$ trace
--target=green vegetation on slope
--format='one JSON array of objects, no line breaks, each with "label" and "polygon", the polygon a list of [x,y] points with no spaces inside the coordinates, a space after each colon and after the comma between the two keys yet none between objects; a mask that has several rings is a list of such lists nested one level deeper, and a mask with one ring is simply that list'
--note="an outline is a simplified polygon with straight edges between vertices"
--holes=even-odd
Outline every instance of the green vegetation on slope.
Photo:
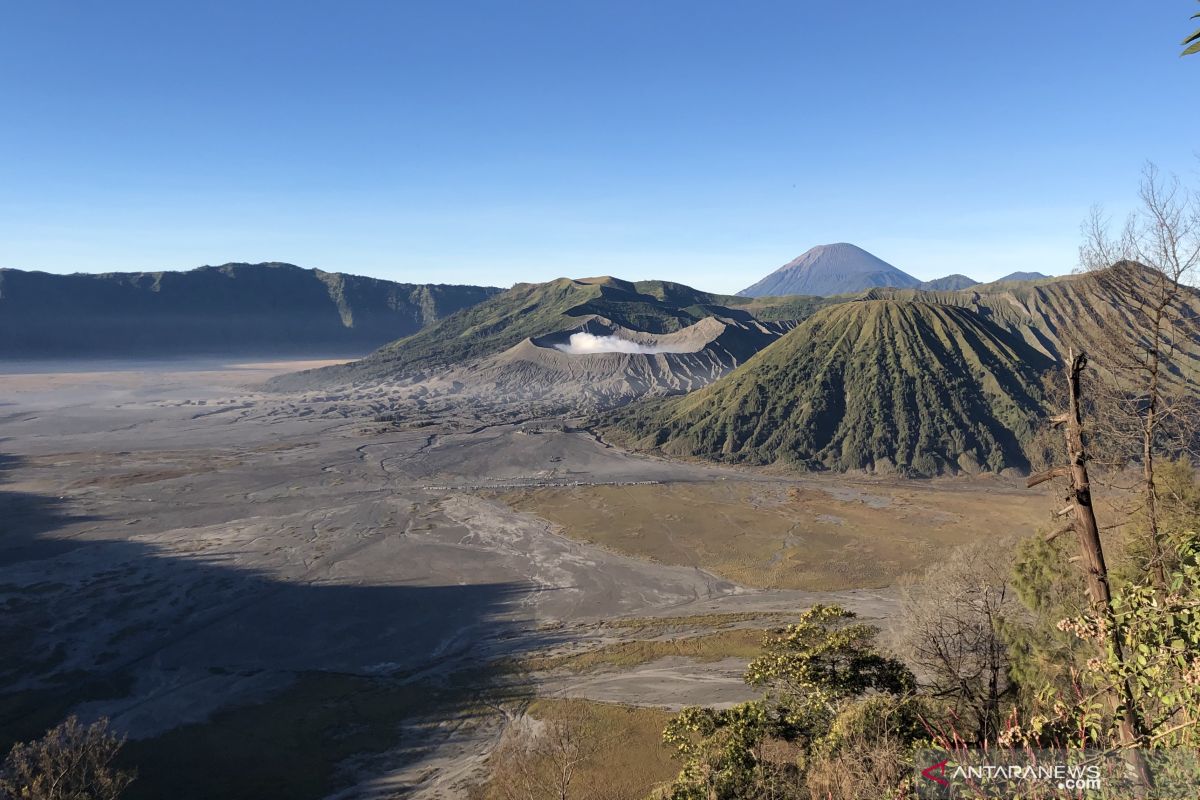
[{"label": "green vegetation on slope", "polygon": [[705,293],[682,284],[664,281],[649,280],[633,283],[637,291],[689,310],[702,316],[713,314],[743,318],[738,314],[730,314],[731,309],[744,312],[759,320],[766,321],[797,321],[807,318],[821,308],[839,300],[819,296],[803,295],[751,297]]},{"label": "green vegetation on slope", "polygon": [[689,396],[641,403],[613,413],[605,422],[606,434],[640,448],[657,448],[665,453],[752,464],[784,462],[815,469],[871,469],[916,475],[1028,465],[1023,446],[1031,439],[1044,403],[1040,377],[1053,361],[1018,336],[969,308],[918,301],[860,300],[822,310],[725,378]]},{"label": "green vegetation on slope", "polygon": [[[1124,261],[1105,271],[1019,282],[1003,281],[976,286],[965,292],[922,292],[910,290],[877,289],[863,294],[861,298],[938,303],[969,309],[1057,361],[1064,361],[1071,347],[1099,357],[1113,349],[1115,331],[1125,333],[1115,340],[1146,327],[1155,297],[1161,293],[1160,277],[1150,268]],[[1185,286],[1171,304],[1172,366],[1161,378],[1176,387],[1200,388],[1200,291]],[[1093,361],[1107,381],[1111,379],[1109,358],[1101,357]]]}]

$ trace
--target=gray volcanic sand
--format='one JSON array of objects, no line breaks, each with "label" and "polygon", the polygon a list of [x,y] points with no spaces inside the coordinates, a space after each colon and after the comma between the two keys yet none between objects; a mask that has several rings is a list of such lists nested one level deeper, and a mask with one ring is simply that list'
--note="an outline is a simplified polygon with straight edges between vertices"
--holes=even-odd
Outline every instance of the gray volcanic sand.
[{"label": "gray volcanic sand", "polygon": [[[225,365],[0,366],[0,641],[0,687],[16,703],[0,707],[5,732],[21,730],[54,700],[90,719],[104,714],[133,738],[155,737],[184,723],[202,722],[219,710],[267,699],[301,675],[314,672],[420,681],[549,646],[576,646],[597,637],[597,624],[616,615],[650,616],[753,610],[794,610],[831,597],[872,618],[888,614],[893,599],[882,592],[824,594],[746,589],[699,570],[644,562],[563,538],[546,522],[473,492],[494,487],[633,482],[708,481],[747,476],[738,472],[625,454],[556,419],[528,419],[522,411],[441,407],[410,430],[371,421],[381,402],[377,395],[279,397],[260,393],[253,385],[277,372],[314,366],[295,362],[232,367]],[[622,673],[542,677],[544,693],[658,705],[737,701],[747,696],[737,663],[695,664],[671,658]],[[471,730],[442,724],[414,757],[363,762],[346,797],[454,793],[496,733],[483,723]]]}]

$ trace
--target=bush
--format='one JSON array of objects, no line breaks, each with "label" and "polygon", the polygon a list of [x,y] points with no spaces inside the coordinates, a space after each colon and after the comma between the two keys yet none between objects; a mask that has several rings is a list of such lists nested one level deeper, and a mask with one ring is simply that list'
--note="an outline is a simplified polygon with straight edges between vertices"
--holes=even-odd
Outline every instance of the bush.
[{"label": "bush", "polygon": [[102,719],[89,726],[83,726],[76,717],[72,716],[39,739],[28,743],[14,745],[0,770],[0,797],[24,800],[114,800],[121,795],[134,778],[133,773],[114,769],[112,763],[123,745],[125,739],[109,732],[107,719]]}]

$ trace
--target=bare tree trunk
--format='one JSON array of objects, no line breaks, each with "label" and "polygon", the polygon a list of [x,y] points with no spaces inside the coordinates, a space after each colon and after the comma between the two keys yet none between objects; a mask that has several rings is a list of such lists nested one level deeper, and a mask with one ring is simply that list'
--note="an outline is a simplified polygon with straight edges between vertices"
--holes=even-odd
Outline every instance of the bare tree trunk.
[{"label": "bare tree trunk", "polygon": [[[1070,498],[1074,517],[1072,525],[1077,534],[1086,574],[1089,594],[1094,614],[1105,621],[1112,652],[1119,665],[1124,665],[1124,656],[1120,630],[1112,605],[1112,595],[1098,526],[1091,497],[1086,452],[1082,435],[1081,374],[1087,363],[1087,355],[1071,353],[1066,373],[1069,393],[1069,411],[1054,421],[1059,424],[1064,423],[1068,465],[1031,477],[1028,482],[1030,488],[1054,477],[1067,476],[1071,481]],[[1154,786],[1153,777],[1143,752],[1137,748],[1145,743],[1145,736],[1135,705],[1132,685],[1127,678],[1103,694],[1109,710],[1118,723],[1119,740],[1125,760],[1134,774],[1139,798]]]}]

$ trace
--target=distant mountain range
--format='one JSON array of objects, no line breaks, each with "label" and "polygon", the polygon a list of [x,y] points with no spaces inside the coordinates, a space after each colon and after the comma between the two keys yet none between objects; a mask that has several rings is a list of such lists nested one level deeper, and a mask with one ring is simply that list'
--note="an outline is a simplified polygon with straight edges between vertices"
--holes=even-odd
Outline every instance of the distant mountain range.
[{"label": "distant mountain range", "polygon": [[0,268],[0,357],[161,356],[177,354],[280,353],[361,353],[413,333],[431,323],[500,293],[501,288],[400,283],[275,263],[252,264],[236,263],[181,272],[144,272],[60,275]]},{"label": "distant mountain range", "polygon": [[[753,297],[795,295],[833,296],[858,292],[878,287],[915,288],[932,291],[958,291],[976,286],[980,283],[960,273],[923,282],[863,249],[847,242],[816,246],[737,294],[741,296]],[[1049,277],[1035,272],[1014,272],[999,281],[1029,281]]]},{"label": "distant mountain range", "polygon": [[[720,295],[665,281],[630,281],[604,277],[517,284],[511,288],[401,284],[276,264],[232,264],[183,272],[59,276],[0,269],[0,356],[97,355],[257,352],[312,353],[378,349],[350,364],[277,377],[268,388],[287,392],[374,383],[422,402],[473,398],[488,404],[547,402],[557,408],[599,413],[592,422],[606,439],[635,449],[738,463],[914,475],[1028,469],[1037,461],[1035,432],[1048,410],[1042,381],[1070,346],[1091,349],[1106,338],[1105,324],[1132,313],[1127,300],[1086,275],[1052,278],[1025,271],[982,285],[961,274],[923,283],[850,244],[817,248],[781,270],[771,292],[803,285],[810,295]],[[1182,318],[1196,329],[1180,340],[1179,370],[1166,378],[1200,388],[1200,297],[1191,292]],[[1143,266],[1125,264],[1134,280],[1150,280]]]},{"label": "distant mountain range", "polygon": [[[369,371],[395,372],[455,361],[505,349],[524,338],[563,330],[589,312],[634,330],[664,333],[737,309],[743,320],[752,304],[756,320],[797,320],[814,311],[829,297],[881,287],[955,291],[979,285],[960,274],[924,283],[852,244],[819,245],[737,296],[713,294],[670,282],[650,281],[632,284],[611,278],[518,285],[507,291],[492,287],[402,283],[311,269],[280,263],[236,263],[178,271],[62,275],[0,268],[0,358],[164,356],[179,354],[354,354],[404,339],[403,347],[390,347],[370,359]],[[497,301],[422,338],[408,338],[437,322],[490,299]],[[1001,280],[1028,280],[1044,277],[1036,273],[1014,273]]]}]

